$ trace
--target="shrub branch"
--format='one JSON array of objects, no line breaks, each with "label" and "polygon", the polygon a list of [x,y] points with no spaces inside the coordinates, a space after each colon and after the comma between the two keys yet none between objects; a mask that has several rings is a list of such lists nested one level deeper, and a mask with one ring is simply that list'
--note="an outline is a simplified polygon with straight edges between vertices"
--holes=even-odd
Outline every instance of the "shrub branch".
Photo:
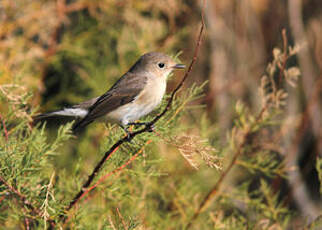
[{"label": "shrub branch", "polygon": [[[88,189],[93,180],[94,180],[101,169],[105,161],[109,159],[113,153],[115,153],[120,146],[128,141],[128,139],[132,139],[136,136],[143,133],[149,132],[156,123],[170,110],[171,106],[176,94],[181,88],[191,72],[194,65],[197,59],[197,58],[202,40],[202,36],[203,32],[205,26],[202,12],[201,21],[201,26],[193,56],[189,66],[182,79],[174,90],[173,90],[166,106],[161,113],[157,115],[154,119],[145,125],[145,127],[139,130],[129,133],[129,135],[124,137],[119,140],[107,151],[105,153],[102,159],[98,163],[90,175],[87,180],[82,186],[80,190],[76,195],[71,201],[66,209],[67,212],[74,207],[78,203],[80,199],[83,195]],[[63,222],[67,219],[63,216],[61,217]]]},{"label": "shrub branch", "polygon": [[[244,151],[245,145],[249,144],[250,138],[254,132],[252,129],[252,126],[250,126],[245,130],[237,149],[233,155],[232,159],[227,167],[220,176],[218,180],[205,197],[202,201],[192,217],[188,222],[186,229],[190,229],[193,223],[198,217],[210,204],[218,193],[220,187],[235,164],[240,156]],[[286,63],[288,59],[287,50],[288,43],[285,28],[282,32],[283,44],[284,53],[282,63],[279,67],[280,69],[280,73],[278,81],[281,81],[284,71],[286,67]],[[253,125],[259,124],[263,118],[265,113],[269,108],[269,104],[265,103],[254,121]],[[274,95],[275,96],[277,92],[277,88],[276,87]],[[275,86],[275,82],[272,82],[272,85]]]},{"label": "shrub branch", "polygon": [[[22,204],[23,207],[27,207],[33,213],[36,215],[41,216],[41,211],[34,206],[26,197],[26,196],[21,193],[11,185],[1,176],[0,177],[0,181],[9,189],[11,193],[15,195]],[[26,226],[29,226],[30,224],[29,220],[26,216],[24,219],[26,223]],[[54,225],[54,221],[48,218],[47,220],[50,224],[52,226]]]},{"label": "shrub branch", "polygon": [[[85,191],[81,196],[79,199],[80,200],[84,197],[90,192],[95,189],[98,185],[105,181],[106,179],[112,175],[117,173],[121,173],[122,170],[130,164],[144,151],[144,147],[143,147],[138,151],[127,161],[119,167],[108,173],[100,177],[96,183],[87,189]],[[152,141],[153,140],[148,140],[145,145],[149,145]],[[71,217],[68,217],[65,222],[64,224],[68,223],[70,218]]]}]

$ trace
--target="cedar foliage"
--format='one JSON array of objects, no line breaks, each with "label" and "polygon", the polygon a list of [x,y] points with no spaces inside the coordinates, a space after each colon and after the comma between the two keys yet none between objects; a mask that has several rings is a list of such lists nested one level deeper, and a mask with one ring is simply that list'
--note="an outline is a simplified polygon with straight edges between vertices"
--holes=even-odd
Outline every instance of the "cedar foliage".
[{"label": "cedar foliage", "polygon": [[[241,76],[216,93],[229,94],[226,110],[216,104],[212,86],[214,80],[211,73],[212,53],[211,26],[207,27],[202,50],[188,83],[175,98],[170,110],[156,125],[154,132],[140,134],[130,142],[122,145],[104,165],[94,182],[99,184],[66,213],[66,208],[106,150],[123,136],[125,132],[110,124],[94,123],[78,136],[71,134],[72,122],[65,123],[57,120],[31,126],[32,116],[38,113],[70,105],[104,93],[129,67],[142,53],[153,50],[174,54],[183,49],[180,60],[187,64],[192,55],[197,29],[200,23],[200,9],[196,2],[182,0],[150,1],[124,1],[108,0],[100,1],[74,0],[43,1],[4,0],[0,4],[0,82],[0,228],[22,229],[73,228],[89,229],[182,229],[188,226],[192,229],[279,229],[294,228],[317,229],[321,227],[321,213],[316,213],[317,218],[311,219],[303,214],[292,192],[291,177],[298,165],[288,165],[288,157],[296,157],[297,143],[285,144],[290,129],[301,133],[299,122],[305,115],[305,110],[292,115],[288,111],[295,100],[304,101],[302,93],[294,94],[302,88],[302,74],[297,57],[303,47],[299,44],[293,44],[289,31],[274,33],[274,27],[262,32],[274,34],[275,38],[268,39],[266,61],[256,66],[263,74],[254,74],[247,67],[257,60],[249,58],[247,64],[241,63],[237,53],[228,66]],[[313,165],[314,176],[311,183],[318,188],[317,194],[307,191],[308,196],[319,205],[322,188],[322,157],[317,153],[315,158],[307,160]],[[234,7],[234,1],[217,3],[216,8],[224,21],[230,10],[235,10],[236,17],[242,17],[242,8]],[[268,1],[254,1],[253,6],[259,15],[269,8]],[[181,74],[175,73],[169,80],[169,94],[179,80]],[[165,107],[167,95],[161,106],[153,113],[141,120],[149,121]],[[243,50],[245,44],[226,39],[232,47]],[[284,20],[282,14],[265,20],[280,22]],[[232,25],[236,40],[241,39],[242,33]],[[224,112],[229,120],[228,126],[224,127],[221,119]],[[315,24],[308,21],[314,38]],[[284,3],[277,3],[277,13]],[[256,43],[253,48],[260,51],[260,45]],[[206,205],[200,210],[203,200]],[[255,80],[253,86],[248,80]]]}]

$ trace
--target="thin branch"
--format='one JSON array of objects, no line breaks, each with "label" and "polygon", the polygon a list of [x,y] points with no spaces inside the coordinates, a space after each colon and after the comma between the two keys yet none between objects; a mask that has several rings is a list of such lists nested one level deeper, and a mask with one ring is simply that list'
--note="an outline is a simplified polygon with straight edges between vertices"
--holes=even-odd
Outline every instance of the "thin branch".
[{"label": "thin branch", "polygon": [[107,160],[111,157],[114,152],[116,152],[120,145],[126,141],[126,137],[124,137],[114,144],[104,155],[104,156],[98,164],[97,164],[92,173],[88,178],[87,180],[83,185],[81,189],[73,199],[70,203],[66,211],[69,211],[83,196],[83,195],[87,190],[87,189],[98,173],[106,160]]},{"label": "thin branch", "polygon": [[55,170],[52,174],[48,185],[45,185],[47,191],[46,192],[45,200],[40,208],[42,211],[41,216],[43,217],[44,221],[44,229],[48,228],[47,227],[47,221],[50,216],[47,210],[49,208],[50,208],[48,203],[49,199],[49,196],[54,199],[53,195],[52,195],[50,190],[51,190],[53,186],[53,182],[56,172],[55,174]]},{"label": "thin branch", "polygon": [[[39,216],[41,216],[41,211],[33,206],[33,205],[27,198],[11,185],[1,176],[0,177],[0,181],[9,189],[11,193],[15,195],[21,203],[29,209],[31,210],[31,212]],[[54,226],[54,221],[48,218],[47,221],[51,224],[49,225]],[[30,224],[29,220],[28,222],[28,226]],[[25,222],[27,218],[28,219],[26,216]]]},{"label": "thin branch", "polygon": [[279,86],[282,81],[283,76],[285,67],[286,67],[286,65],[288,57],[287,53],[288,45],[288,41],[286,33],[286,29],[285,28],[282,30],[283,46],[283,59],[282,66],[280,66],[280,70],[278,82],[279,84]]},{"label": "thin branch", "polygon": [[[195,219],[197,219],[201,212],[203,212],[210,204],[213,199],[217,194],[219,190],[222,183],[235,164],[238,158],[243,152],[243,150],[245,146],[248,142],[250,136],[251,136],[252,132],[251,128],[248,128],[244,134],[241,142],[230,163],[226,169],[225,169],[216,183],[200,204],[199,207],[192,217],[188,223],[185,229],[189,229],[192,225]],[[264,113],[267,109],[267,106],[264,106],[258,115],[256,119],[255,123],[259,122],[262,118]]]},{"label": "thin branch", "polygon": [[[90,192],[95,189],[95,188],[109,177],[112,175],[118,173],[116,172],[120,172],[127,166],[131,163],[143,152],[144,148],[143,146],[139,151],[135,154],[125,163],[119,167],[112,171],[99,178],[99,179],[95,184],[84,191],[80,197],[79,197],[77,202],[78,202]],[[153,140],[148,140],[145,145],[145,146],[151,143],[152,141]],[[64,224],[68,223],[70,218],[69,218],[64,221]]]},{"label": "thin branch", "polygon": [[[147,132],[149,132],[155,123],[168,112],[171,107],[173,101],[176,94],[182,86],[192,70],[192,68],[197,59],[198,54],[201,43],[201,40],[204,28],[204,20],[202,15],[201,26],[196,46],[193,57],[187,71],[186,71],[184,76],[178,85],[174,90],[171,95],[166,106],[162,112],[158,115],[150,122],[143,128],[134,132],[129,133],[129,136],[124,137],[118,141],[105,153],[103,157],[96,166],[91,174],[83,185],[81,189],[77,194],[72,200],[66,210],[69,211],[80,199],[87,190],[87,189],[101,169],[105,161],[110,158],[113,153],[117,151],[117,150],[122,144],[127,142],[128,138],[132,139],[133,138],[138,135]],[[65,217],[62,216],[63,223],[65,221]]]},{"label": "thin branch", "polygon": [[123,226],[124,230],[128,229],[126,226],[124,219],[120,212],[118,206],[116,209],[117,213],[121,220],[121,222]]},{"label": "thin branch", "polygon": [[[220,176],[220,177],[216,183],[200,204],[198,208],[186,226],[186,229],[189,229],[192,225],[193,223],[198,217],[210,204],[213,200],[217,194],[224,180],[231,170],[236,163],[239,157],[243,152],[244,147],[248,144],[249,140],[249,138],[253,133],[252,129],[253,128],[249,127],[248,128],[244,133],[242,137],[241,141],[236,151],[233,156],[231,161],[225,170]],[[279,66],[280,70],[280,79],[282,79],[288,58],[287,53],[287,43],[286,31],[284,30],[283,29],[282,33],[284,48],[284,55],[283,59],[282,64],[283,65]],[[258,124],[262,119],[264,115],[268,108],[268,104],[266,104],[261,110],[257,116],[256,117],[254,124]]]},{"label": "thin branch", "polygon": [[[129,133],[129,135],[124,137],[119,140],[107,151],[105,153],[103,157],[96,166],[91,174],[83,185],[80,190],[77,194],[72,200],[66,209],[68,211],[76,204],[77,204],[80,199],[87,190],[87,189],[101,169],[105,161],[110,158],[113,153],[115,153],[120,146],[128,141],[128,139],[132,139],[136,136],[143,133],[149,132],[155,123],[161,118],[170,110],[171,106],[176,94],[181,88],[191,72],[194,64],[196,62],[200,47],[202,40],[202,36],[205,24],[204,23],[203,14],[202,16],[201,25],[193,57],[187,70],[184,75],[184,76],[178,85],[174,90],[171,95],[166,106],[162,112],[158,115],[150,122],[143,128],[134,132]],[[63,222],[67,219],[63,216],[61,216]]]},{"label": "thin branch", "polygon": [[[106,174],[100,178],[99,179],[95,184],[88,189],[83,194],[80,198],[80,199],[84,197],[87,194],[94,189],[100,184],[104,181],[110,176],[118,172],[120,172],[127,166],[131,163],[143,152],[144,148],[143,147],[135,154],[125,163],[119,167],[112,171]],[[145,146],[151,143],[152,141],[153,140],[148,140],[145,145]]]},{"label": "thin branch", "polygon": [[0,180],[11,192],[13,194],[17,197],[19,198],[19,199],[22,203],[24,205],[30,209],[31,209],[32,212],[34,212],[38,214],[40,213],[39,210],[36,209],[27,198],[12,186],[1,176],[0,175]]},{"label": "thin branch", "polygon": [[116,227],[115,227],[111,217],[110,214],[108,217],[110,225],[110,226],[113,230],[117,230]]}]

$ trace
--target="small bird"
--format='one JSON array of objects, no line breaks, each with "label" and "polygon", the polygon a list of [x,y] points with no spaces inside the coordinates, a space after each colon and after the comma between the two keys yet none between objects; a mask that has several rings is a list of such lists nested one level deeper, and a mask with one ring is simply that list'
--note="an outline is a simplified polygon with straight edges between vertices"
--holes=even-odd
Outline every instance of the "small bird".
[{"label": "small bird", "polygon": [[176,63],[170,56],[157,52],[150,52],[141,56],[135,64],[103,95],[86,101],[68,108],[38,115],[34,117],[34,121],[41,120],[50,117],[58,117],[56,116],[79,118],[81,119],[73,127],[74,132],[86,126],[98,118],[105,118],[106,121],[119,124],[129,135],[127,125],[143,125],[146,123],[133,123],[137,120],[153,111],[161,102],[166,90],[167,77],[174,69],[184,69],[185,65]]}]

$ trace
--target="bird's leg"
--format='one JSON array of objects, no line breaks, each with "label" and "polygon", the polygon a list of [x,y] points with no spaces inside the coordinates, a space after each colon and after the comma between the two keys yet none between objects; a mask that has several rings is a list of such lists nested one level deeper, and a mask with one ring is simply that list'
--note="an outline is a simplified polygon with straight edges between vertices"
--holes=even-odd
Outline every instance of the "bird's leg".
[{"label": "bird's leg", "polygon": [[127,141],[130,142],[132,138],[131,136],[131,132],[129,131],[127,127],[120,124],[119,125],[126,133],[127,137]]},{"label": "bird's leg", "polygon": [[154,126],[155,125],[150,123],[152,122],[131,122],[133,123],[128,123],[128,125],[140,126],[144,126],[142,125],[149,127],[149,132],[153,132]]}]

